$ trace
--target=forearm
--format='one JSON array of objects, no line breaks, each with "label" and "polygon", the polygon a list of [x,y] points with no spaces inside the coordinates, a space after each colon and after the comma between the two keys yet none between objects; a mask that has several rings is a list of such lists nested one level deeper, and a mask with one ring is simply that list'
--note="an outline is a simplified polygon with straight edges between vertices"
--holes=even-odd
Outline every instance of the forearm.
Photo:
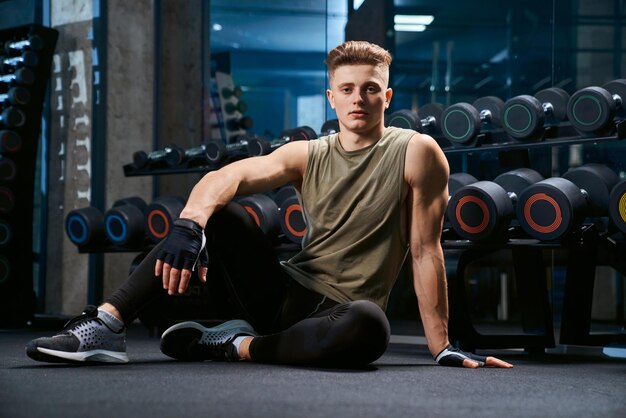
[{"label": "forearm", "polygon": [[447,289],[443,252],[438,249],[413,258],[412,265],[415,291],[417,295],[420,314],[430,352],[435,356],[449,344],[448,337],[448,308]]},{"label": "forearm", "polygon": [[195,185],[190,194],[186,204],[181,212],[180,217],[194,220],[204,228],[209,218],[218,210],[230,202],[235,195],[239,184],[237,178],[226,170],[221,170],[208,173]]}]

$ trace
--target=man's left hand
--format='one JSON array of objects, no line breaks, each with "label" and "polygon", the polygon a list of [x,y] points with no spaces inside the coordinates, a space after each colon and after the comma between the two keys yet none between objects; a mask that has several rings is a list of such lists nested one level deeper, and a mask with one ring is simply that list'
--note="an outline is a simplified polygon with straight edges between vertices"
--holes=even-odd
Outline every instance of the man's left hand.
[{"label": "man's left hand", "polygon": [[461,367],[472,368],[487,367],[510,368],[514,367],[511,364],[491,356],[487,357],[476,355],[472,353],[467,353],[450,345],[449,345],[436,356],[435,360],[439,365],[453,367]]}]

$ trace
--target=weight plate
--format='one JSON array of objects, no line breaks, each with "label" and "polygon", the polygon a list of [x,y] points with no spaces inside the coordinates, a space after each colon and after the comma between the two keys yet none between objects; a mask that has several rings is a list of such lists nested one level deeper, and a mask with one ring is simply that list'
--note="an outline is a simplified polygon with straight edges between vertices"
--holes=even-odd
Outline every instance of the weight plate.
[{"label": "weight plate", "polygon": [[279,217],[281,229],[284,235],[291,241],[300,245],[307,230],[307,227],[304,219],[302,207],[296,195],[293,195],[282,202],[279,208],[280,217]]},{"label": "weight plate", "polygon": [[218,140],[219,141],[211,141],[206,144],[206,152],[209,162],[216,164],[220,162],[225,158],[227,154],[227,150],[226,146],[223,142]]},{"label": "weight plate", "polygon": [[2,155],[0,155],[0,182],[6,182],[4,183],[12,182],[15,178],[17,174],[17,167],[13,160]]},{"label": "weight plate", "polygon": [[9,130],[0,130],[0,152],[14,153],[20,150],[22,145],[21,137],[16,132]]},{"label": "weight plate", "polygon": [[567,120],[567,107],[570,97],[566,91],[560,88],[552,87],[540,91],[535,94],[535,98],[539,100],[542,105],[549,104],[552,109],[551,114],[547,114],[546,119],[551,123]]},{"label": "weight plate", "polygon": [[389,117],[387,122],[387,126],[395,127],[414,130],[418,132],[422,132],[422,127],[419,116],[414,112],[408,109],[404,109],[393,112]]},{"label": "weight plate", "polygon": [[603,88],[607,90],[611,95],[616,95],[620,97],[621,103],[616,110],[616,118],[620,120],[626,120],[626,79],[617,79],[604,84]]},{"label": "weight plate", "polygon": [[473,140],[480,133],[481,127],[481,121],[479,112],[471,105],[467,103],[461,102],[450,106],[443,111],[440,128],[447,139],[454,144],[467,144]]},{"label": "weight plate", "polygon": [[517,168],[519,169],[512,170],[499,175],[493,181],[503,187],[507,192],[514,193],[517,199],[525,189],[531,185],[543,180],[543,176],[538,172],[529,168]]},{"label": "weight plate", "polygon": [[294,187],[290,185],[289,185],[281,187],[274,196],[274,200],[279,208],[282,206],[282,203],[289,198],[293,196],[296,196],[296,191]]},{"label": "weight plate", "polygon": [[295,129],[295,134],[292,140],[309,140],[316,139],[319,137],[318,136],[314,129],[308,126],[300,126]]},{"label": "weight plate", "polygon": [[475,177],[467,173],[454,173],[449,176],[448,181],[448,192],[450,197],[455,193],[461,188],[465,186],[469,185],[478,181]]},{"label": "weight plate", "polygon": [[143,210],[141,207],[131,204],[125,204],[111,208],[105,214],[105,235],[111,242],[117,245],[130,246],[142,243],[145,236],[145,227]]},{"label": "weight plate", "polygon": [[580,90],[573,94],[568,103],[567,113],[569,121],[578,130],[582,132],[595,132],[603,130],[613,119],[615,115],[615,103],[610,93],[605,89],[598,87],[588,87]]},{"label": "weight plate", "polygon": [[543,241],[549,241],[559,239],[567,235],[583,220],[586,207],[586,202],[578,187],[567,179],[552,177],[530,186],[523,191],[518,201],[516,208],[517,219],[525,232],[533,238]]},{"label": "weight plate", "polygon": [[619,176],[605,165],[599,164],[591,163],[567,171],[562,177],[572,182],[580,189],[585,190],[589,207],[589,215],[594,216],[606,216],[608,212],[609,198],[610,193],[614,186],[619,182]]},{"label": "weight plate", "polygon": [[340,126],[338,120],[339,119],[333,119],[325,121],[321,128],[321,132],[323,135],[327,135],[339,132],[340,130]]},{"label": "weight plate", "polygon": [[153,242],[157,243],[167,236],[174,221],[179,217],[180,213],[184,207],[185,201],[181,198],[177,196],[161,196],[146,206],[144,213],[145,223],[145,229],[149,239]]},{"label": "weight plate", "polygon": [[504,105],[504,101],[498,97],[494,96],[486,96],[478,99],[473,103],[474,108],[480,113],[484,111],[488,111],[490,113],[490,117],[483,121],[486,125],[485,129],[489,130],[498,127],[502,126],[502,117]]},{"label": "weight plate", "polygon": [[0,247],[6,247],[11,241],[12,235],[12,231],[11,224],[8,222],[0,219]]},{"label": "weight plate", "polygon": [[626,234],[626,180],[622,180],[612,189],[609,200],[609,216],[613,224],[624,234]]},{"label": "weight plate", "polygon": [[101,244],[104,240],[104,215],[99,209],[91,206],[83,208],[76,209],[69,212],[65,220],[65,228],[66,234],[72,243],[78,246]]},{"label": "weight plate", "polygon": [[541,139],[545,131],[544,129],[545,115],[540,101],[533,97],[528,95],[522,95],[509,99],[506,103],[504,107],[502,123],[505,130],[512,139],[535,141]]},{"label": "weight plate", "polygon": [[444,106],[439,103],[428,103],[418,108],[418,115],[420,119],[424,120],[428,120],[432,117],[433,119],[431,123],[425,127],[430,133],[431,132],[435,133],[440,131],[440,124],[442,115],[444,110]]},{"label": "weight plate", "polygon": [[259,226],[266,236],[273,237],[277,235],[280,228],[278,208],[275,202],[269,197],[263,194],[253,194],[255,195],[245,196],[238,201],[250,215],[254,222]]}]

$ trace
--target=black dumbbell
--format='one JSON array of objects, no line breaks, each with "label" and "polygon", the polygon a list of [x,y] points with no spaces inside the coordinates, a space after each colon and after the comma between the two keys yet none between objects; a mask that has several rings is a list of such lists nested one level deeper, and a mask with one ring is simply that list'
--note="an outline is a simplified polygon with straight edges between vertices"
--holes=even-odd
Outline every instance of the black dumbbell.
[{"label": "black dumbbell", "polygon": [[20,136],[15,131],[9,130],[0,130],[0,153],[14,153],[20,150],[22,145],[22,141]]},{"label": "black dumbbell", "polygon": [[233,131],[242,130],[250,130],[253,126],[253,119],[248,116],[244,116],[239,118],[231,118],[226,121],[226,126],[229,130]]},{"label": "black dumbbell", "polygon": [[475,177],[467,173],[460,172],[458,173],[454,173],[449,176],[448,181],[448,194],[450,197],[455,193],[461,188],[470,184],[475,183],[478,181]]},{"label": "black dumbbell", "polygon": [[579,131],[583,133],[593,133],[597,135],[606,135],[610,133],[614,130],[614,119],[621,114],[623,118],[626,111],[624,108],[626,99],[626,80],[615,80],[604,85],[607,88],[594,86],[583,88],[572,95],[568,103],[567,113],[570,123]]},{"label": "black dumbbell", "polygon": [[174,144],[170,144],[162,149],[147,153],[144,151],[135,151],[132,156],[134,166],[139,169],[144,168],[149,166],[152,167],[162,166],[167,167],[174,167],[180,164],[184,158],[184,150]]},{"label": "black dumbbell", "polygon": [[557,240],[566,237],[573,231],[582,224],[586,216],[598,217],[608,215],[610,192],[619,180],[616,174],[606,166],[599,164],[588,164],[568,171],[561,177],[553,177],[539,182],[525,189],[520,196],[516,210],[517,218],[524,231],[533,238],[543,241]]},{"label": "black dumbbell", "polygon": [[240,158],[252,155],[253,145],[253,137],[249,135],[243,134],[241,135],[237,135],[234,142],[229,144],[225,144],[221,141],[216,141],[210,142],[205,145],[206,156],[209,162],[213,164],[218,164],[230,157]]},{"label": "black dumbbell", "polygon": [[4,56],[0,58],[0,68],[6,69],[7,67],[12,68],[25,66],[26,67],[35,67],[39,64],[39,59],[38,55],[34,52],[30,51],[24,51],[20,56],[16,56],[12,57]]},{"label": "black dumbbell", "polygon": [[443,112],[439,126],[444,136],[453,144],[469,145],[481,132],[492,131],[501,126],[501,119],[504,102],[499,98],[492,95],[477,99],[473,104],[462,102],[454,104],[445,109]]},{"label": "black dumbbell", "polygon": [[288,143],[302,140],[306,141],[318,138],[316,132],[308,126],[303,126],[292,129],[283,131],[278,139],[270,141],[260,137],[251,138],[250,155],[255,156],[267,155],[279,147]]},{"label": "black dumbbell", "polygon": [[11,85],[15,84],[26,85],[32,85],[35,81],[35,76],[32,70],[28,68],[18,68],[15,72],[8,74],[0,75],[0,83],[10,84]]},{"label": "black dumbbell", "polygon": [[29,90],[25,88],[20,86],[16,86],[11,88],[5,93],[0,94],[0,105],[6,103],[10,103],[16,105],[25,105],[29,103],[31,99],[31,95]]},{"label": "black dumbbell", "polygon": [[228,102],[224,105],[224,108],[227,114],[233,114],[237,112],[241,113],[245,113],[246,112],[248,108],[246,102],[240,100],[236,103]]},{"label": "black dumbbell", "polygon": [[394,112],[390,115],[386,122],[387,126],[391,126],[414,130],[420,133],[424,133],[426,132],[434,134],[439,131],[439,124],[443,111],[443,106],[436,103],[431,103],[420,108],[420,112],[416,113],[407,109]]},{"label": "black dumbbell", "polygon": [[141,197],[134,196],[116,200],[111,208],[104,214],[105,234],[111,243],[120,246],[128,246],[130,247],[141,244],[145,241],[145,223],[144,212],[146,205],[145,201]]},{"label": "black dumbbell", "polygon": [[264,233],[267,236],[271,239],[277,237],[280,230],[280,225],[278,207],[276,203],[269,196],[262,194],[255,194],[236,198],[235,201],[244,207],[254,221]]},{"label": "black dumbbell", "polygon": [[17,166],[13,160],[5,156],[0,154],[0,182],[7,183],[11,182],[15,179],[17,172]]},{"label": "black dumbbell", "polygon": [[235,87],[231,89],[226,87],[221,90],[222,97],[225,99],[229,99],[232,97],[240,98],[243,94],[243,89],[239,86],[235,86]]},{"label": "black dumbbell", "polygon": [[340,132],[340,127],[338,119],[332,119],[325,121],[324,124],[323,124],[320,131],[322,135],[328,135]]},{"label": "black dumbbell", "polygon": [[99,246],[105,242],[104,221],[104,215],[100,209],[90,206],[83,208],[75,209],[69,212],[65,220],[65,228],[66,234],[72,243],[79,247],[84,247],[90,245]]},{"label": "black dumbbell", "polygon": [[174,222],[179,216],[185,205],[185,201],[180,196],[160,196],[145,207],[145,229],[148,237],[152,242],[157,243],[168,235]]},{"label": "black dumbbell", "polygon": [[4,125],[6,127],[13,128],[20,127],[24,125],[26,121],[26,116],[23,111],[15,107],[11,106],[2,111],[0,114],[0,125]]},{"label": "black dumbbell", "polygon": [[4,220],[0,219],[0,248],[7,247],[10,243],[12,239],[12,228],[10,223]]},{"label": "black dumbbell", "polygon": [[623,180],[615,185],[610,194],[609,199],[609,217],[614,225],[624,234],[626,234],[626,180]]},{"label": "black dumbbell", "polygon": [[567,120],[567,106],[569,99],[569,94],[562,89],[558,88],[549,88],[540,91],[534,97],[529,95],[522,95],[511,98],[505,103],[502,118],[502,124],[509,137],[518,140],[523,140],[534,141],[542,139],[545,133],[545,126],[556,126],[563,121]]},{"label": "black dumbbell", "polygon": [[18,41],[6,42],[4,46],[5,52],[9,54],[16,50],[18,51],[29,50],[37,51],[42,49],[44,45],[44,41],[40,36],[36,35],[31,35],[26,39],[20,40]]},{"label": "black dumbbell", "polygon": [[474,241],[504,240],[508,238],[506,232],[515,214],[515,206],[519,195],[527,187],[544,179],[536,170],[521,168],[501,174],[492,181],[479,181],[463,187],[458,190],[451,196],[447,210],[447,216],[455,232],[462,238]]},{"label": "black dumbbell", "polygon": [[302,207],[297,195],[296,190],[292,185],[284,186],[275,194],[274,198],[279,210],[279,218],[281,230],[283,234],[289,241],[300,244],[307,231],[307,227]]}]

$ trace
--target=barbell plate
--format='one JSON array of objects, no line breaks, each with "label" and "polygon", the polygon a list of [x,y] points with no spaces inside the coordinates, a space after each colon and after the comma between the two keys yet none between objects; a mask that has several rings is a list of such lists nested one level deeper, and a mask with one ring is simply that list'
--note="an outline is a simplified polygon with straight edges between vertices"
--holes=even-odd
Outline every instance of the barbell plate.
[{"label": "barbell plate", "polygon": [[529,95],[522,95],[511,98],[507,101],[504,107],[502,122],[504,129],[511,138],[519,140],[536,141],[541,139],[545,132],[544,126],[545,120],[545,114],[540,101],[534,97]]},{"label": "barbell plate", "polygon": [[572,95],[568,103],[567,113],[568,119],[575,128],[582,132],[600,132],[606,128],[612,122],[615,115],[616,107],[611,94],[603,88],[593,86],[579,90]]},{"label": "barbell plate", "polygon": [[481,125],[480,113],[473,106],[468,103],[460,102],[446,108],[443,113],[440,128],[445,137],[454,144],[460,144],[465,145],[471,142],[480,133]]}]

